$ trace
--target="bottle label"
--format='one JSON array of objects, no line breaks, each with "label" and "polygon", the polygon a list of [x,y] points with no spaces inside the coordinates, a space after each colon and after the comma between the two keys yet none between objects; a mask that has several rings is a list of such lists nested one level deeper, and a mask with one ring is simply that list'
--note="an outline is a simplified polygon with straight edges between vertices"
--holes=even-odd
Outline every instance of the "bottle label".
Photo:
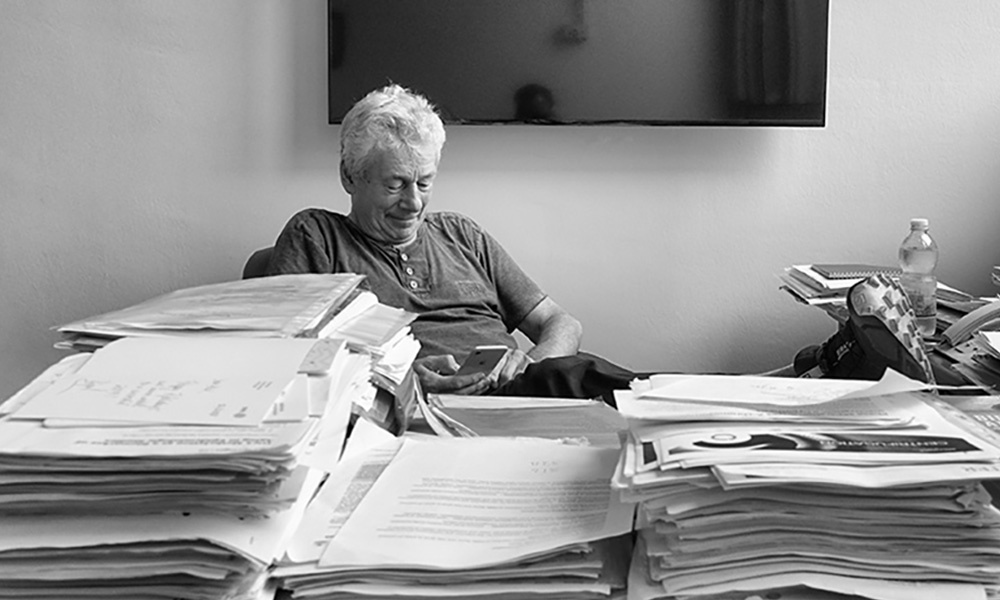
[{"label": "bottle label", "polygon": [[905,275],[900,278],[900,282],[915,313],[916,317],[934,317],[936,314],[936,300],[935,295],[936,285],[936,281],[935,277],[921,276],[914,277]]}]

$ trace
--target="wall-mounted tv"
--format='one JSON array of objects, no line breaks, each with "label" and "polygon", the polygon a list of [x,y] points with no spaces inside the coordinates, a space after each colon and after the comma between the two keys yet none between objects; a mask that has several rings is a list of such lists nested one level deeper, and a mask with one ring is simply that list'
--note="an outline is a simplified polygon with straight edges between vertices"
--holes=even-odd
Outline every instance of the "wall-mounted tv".
[{"label": "wall-mounted tv", "polygon": [[525,123],[555,125],[642,124],[648,125],[821,127],[825,125],[829,0],[328,0],[329,123],[339,123],[350,106],[367,92],[391,81],[422,93],[438,106],[447,122],[465,124]]}]

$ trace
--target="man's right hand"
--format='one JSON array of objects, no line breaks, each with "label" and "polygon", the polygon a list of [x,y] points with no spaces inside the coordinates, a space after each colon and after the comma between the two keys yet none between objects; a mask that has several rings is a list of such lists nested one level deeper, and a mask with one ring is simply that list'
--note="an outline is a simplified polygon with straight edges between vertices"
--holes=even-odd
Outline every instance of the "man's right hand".
[{"label": "man's right hand", "polygon": [[437,355],[419,358],[414,361],[413,368],[419,379],[423,391],[429,393],[468,395],[482,395],[491,390],[495,384],[486,374],[480,373],[459,376],[454,374],[459,370],[460,366],[452,355]]}]

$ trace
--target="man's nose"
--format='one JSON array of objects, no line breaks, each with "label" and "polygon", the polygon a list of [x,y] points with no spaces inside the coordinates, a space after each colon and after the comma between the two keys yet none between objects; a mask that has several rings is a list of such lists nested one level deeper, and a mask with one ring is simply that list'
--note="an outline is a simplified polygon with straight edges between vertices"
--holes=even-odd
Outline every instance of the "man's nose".
[{"label": "man's nose", "polygon": [[404,205],[415,210],[419,210],[422,206],[422,197],[417,184],[413,183],[405,186],[401,198]]}]

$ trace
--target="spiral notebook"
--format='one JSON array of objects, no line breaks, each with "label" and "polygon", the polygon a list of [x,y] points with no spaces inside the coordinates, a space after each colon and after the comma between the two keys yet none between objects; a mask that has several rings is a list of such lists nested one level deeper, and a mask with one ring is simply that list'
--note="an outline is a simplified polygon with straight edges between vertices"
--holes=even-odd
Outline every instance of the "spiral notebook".
[{"label": "spiral notebook", "polygon": [[843,263],[845,264],[813,264],[812,269],[827,279],[855,279],[867,277],[877,274],[898,275],[901,273],[901,269],[897,267],[880,266],[876,265]]}]

